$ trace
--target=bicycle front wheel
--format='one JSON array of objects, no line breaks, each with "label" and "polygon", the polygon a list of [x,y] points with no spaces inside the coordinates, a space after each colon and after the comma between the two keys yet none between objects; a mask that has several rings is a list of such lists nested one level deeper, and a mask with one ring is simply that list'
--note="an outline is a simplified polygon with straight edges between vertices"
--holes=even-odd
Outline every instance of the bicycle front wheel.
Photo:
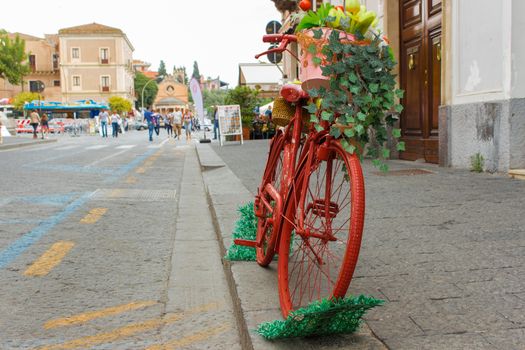
[{"label": "bicycle front wheel", "polygon": [[[310,153],[302,160],[291,188],[284,212],[285,216],[279,246],[279,260],[278,267],[279,291],[282,314],[286,318],[290,312],[307,305],[313,301],[325,298],[337,298],[344,297],[353,275],[359,253],[364,222],[365,199],[363,175],[358,155],[346,153],[337,140],[326,142],[321,146],[315,145]],[[324,152],[318,151],[325,146]]]}]

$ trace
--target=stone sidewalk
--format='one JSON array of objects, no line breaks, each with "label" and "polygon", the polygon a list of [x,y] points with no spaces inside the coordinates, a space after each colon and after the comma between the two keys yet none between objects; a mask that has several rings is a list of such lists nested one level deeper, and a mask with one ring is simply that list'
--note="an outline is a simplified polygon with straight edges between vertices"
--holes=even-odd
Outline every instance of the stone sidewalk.
[{"label": "stone sidewalk", "polygon": [[[364,165],[367,194],[367,210],[364,235],[359,263],[348,293],[373,295],[386,301],[384,306],[371,311],[366,318],[367,324],[358,335],[269,343],[250,332],[258,323],[279,318],[275,265],[268,269],[259,268],[255,263],[232,263],[230,267],[234,297],[239,301],[237,306],[247,325],[245,344],[257,349],[281,348],[418,349],[522,349],[525,342],[525,252],[525,182],[511,179],[502,174],[478,174],[413,162],[390,161],[391,173],[381,175],[366,161]],[[231,232],[237,216],[236,208],[252,199],[265,163],[268,141],[250,141],[241,146],[198,145],[198,150],[208,194],[225,247],[229,247]]]}]

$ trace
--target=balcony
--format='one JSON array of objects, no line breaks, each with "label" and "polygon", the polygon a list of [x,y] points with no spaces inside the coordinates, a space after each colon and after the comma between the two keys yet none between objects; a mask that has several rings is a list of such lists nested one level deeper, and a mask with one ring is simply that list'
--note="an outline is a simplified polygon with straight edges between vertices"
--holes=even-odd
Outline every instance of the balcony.
[{"label": "balcony", "polygon": [[103,86],[101,88],[103,93],[104,92],[108,92],[110,91],[110,87],[108,86]]},{"label": "balcony", "polygon": [[109,59],[107,58],[102,58],[101,60],[101,64],[109,64]]}]

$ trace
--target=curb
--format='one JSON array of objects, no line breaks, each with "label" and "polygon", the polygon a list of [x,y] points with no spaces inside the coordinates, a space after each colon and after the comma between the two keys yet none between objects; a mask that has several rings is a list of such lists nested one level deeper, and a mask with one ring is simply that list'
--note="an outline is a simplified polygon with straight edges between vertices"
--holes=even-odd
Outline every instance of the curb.
[{"label": "curb", "polygon": [[39,145],[40,144],[53,143],[59,141],[56,139],[47,139],[43,140],[29,142],[25,142],[10,144],[4,144],[0,145],[0,151],[2,150],[6,150],[24,147]]}]

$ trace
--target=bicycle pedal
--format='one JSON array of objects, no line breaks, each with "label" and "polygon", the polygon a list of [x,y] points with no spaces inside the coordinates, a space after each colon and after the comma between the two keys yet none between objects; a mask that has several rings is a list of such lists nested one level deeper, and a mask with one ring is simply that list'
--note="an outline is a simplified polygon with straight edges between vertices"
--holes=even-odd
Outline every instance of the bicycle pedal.
[{"label": "bicycle pedal", "polygon": [[244,246],[252,247],[255,248],[257,243],[256,241],[241,239],[235,239],[234,241],[235,245]]}]

